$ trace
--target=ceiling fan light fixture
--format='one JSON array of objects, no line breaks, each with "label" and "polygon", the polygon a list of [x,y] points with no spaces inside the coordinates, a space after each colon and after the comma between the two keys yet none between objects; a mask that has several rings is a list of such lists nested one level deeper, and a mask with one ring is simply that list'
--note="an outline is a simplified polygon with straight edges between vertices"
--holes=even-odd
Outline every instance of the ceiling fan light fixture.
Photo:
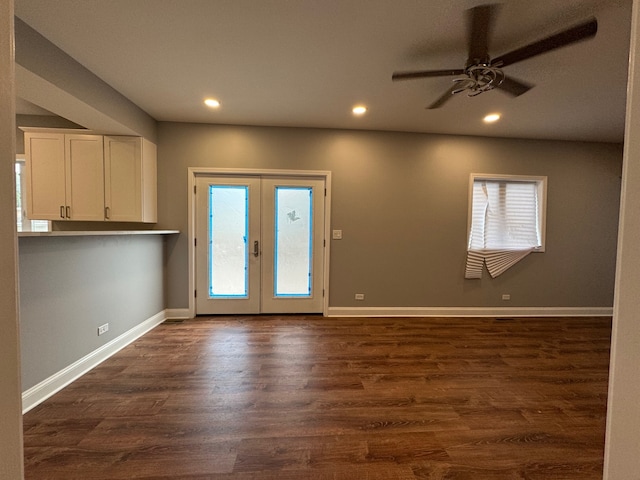
[{"label": "ceiling fan light fixture", "polygon": [[500,68],[486,64],[470,65],[464,70],[464,76],[455,79],[452,81],[458,85],[452,92],[454,94],[461,93],[466,91],[468,96],[475,96],[487,91],[491,90],[501,85],[504,80],[505,76]]}]

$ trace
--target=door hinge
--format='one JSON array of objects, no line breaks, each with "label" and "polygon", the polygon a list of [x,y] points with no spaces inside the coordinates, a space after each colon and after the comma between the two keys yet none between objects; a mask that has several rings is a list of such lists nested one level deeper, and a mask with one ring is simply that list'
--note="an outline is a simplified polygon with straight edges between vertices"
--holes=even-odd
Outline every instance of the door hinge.
[{"label": "door hinge", "polygon": [[326,247],[326,239],[324,239],[323,242],[323,247]]},{"label": "door hinge", "polygon": [[197,298],[197,290],[194,290],[194,298]]},{"label": "door hinge", "polygon": [[193,189],[193,193],[196,194],[196,188],[198,188],[194,185]]},{"label": "door hinge", "polygon": [[197,245],[197,238],[194,238],[194,247],[198,246]]},{"label": "door hinge", "polygon": [[323,289],[322,292],[322,296],[325,297],[325,289]]},{"label": "door hinge", "polygon": [[326,198],[327,194],[327,190],[325,187],[324,191],[324,195]]}]

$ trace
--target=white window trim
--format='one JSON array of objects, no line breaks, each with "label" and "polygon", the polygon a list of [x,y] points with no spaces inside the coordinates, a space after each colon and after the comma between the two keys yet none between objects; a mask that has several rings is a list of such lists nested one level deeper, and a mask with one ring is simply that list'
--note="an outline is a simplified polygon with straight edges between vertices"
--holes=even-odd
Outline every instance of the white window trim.
[{"label": "white window trim", "polygon": [[[22,210],[20,214],[21,216],[21,222],[22,228],[18,228],[18,232],[32,232],[32,220],[26,216],[26,206],[27,198],[25,197],[27,190],[27,185],[25,173],[26,173],[25,166],[26,162],[26,158],[24,154],[16,154],[16,164],[21,164],[22,169],[20,190],[21,194]],[[38,230],[49,232],[52,230],[51,221],[43,220],[41,221],[47,223],[47,230]]]},{"label": "white window trim", "polygon": [[491,174],[471,173],[470,176],[468,192],[467,241],[470,235],[472,220],[473,194],[473,187],[476,180],[500,181],[519,182],[536,182],[538,190],[539,212],[539,222],[541,246],[532,251],[540,253],[545,252],[546,244],[546,220],[547,198],[547,176],[507,175],[509,174]]}]

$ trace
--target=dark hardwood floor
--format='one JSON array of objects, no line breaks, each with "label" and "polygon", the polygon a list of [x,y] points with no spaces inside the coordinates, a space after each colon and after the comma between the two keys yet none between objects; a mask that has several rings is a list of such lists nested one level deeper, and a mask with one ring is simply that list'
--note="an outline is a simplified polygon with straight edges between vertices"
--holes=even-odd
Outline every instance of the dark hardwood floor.
[{"label": "dark hardwood floor", "polygon": [[24,416],[26,479],[144,479],[299,480],[441,480],[541,480],[602,479],[611,321],[603,318],[532,318],[509,320],[465,318],[327,318],[307,316],[201,318],[158,327]]}]

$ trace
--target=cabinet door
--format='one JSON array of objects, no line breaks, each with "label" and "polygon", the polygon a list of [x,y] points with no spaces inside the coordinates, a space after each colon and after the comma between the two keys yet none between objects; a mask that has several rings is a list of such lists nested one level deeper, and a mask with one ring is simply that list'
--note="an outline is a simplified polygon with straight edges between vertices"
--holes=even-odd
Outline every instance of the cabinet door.
[{"label": "cabinet door", "polygon": [[112,136],[105,136],[104,141],[105,179],[105,218],[110,221],[143,222],[142,201],[142,139],[138,137]]},{"label": "cabinet door", "polygon": [[91,221],[104,221],[104,172],[103,149],[103,137],[99,135],[79,135],[65,135],[66,179],[66,191],[67,205],[70,211],[68,218],[72,220]]},{"label": "cabinet door", "polygon": [[25,133],[25,145],[27,193],[27,215],[28,219],[49,220],[63,220],[65,216],[66,199],[65,178],[65,146],[63,134],[47,133]]}]

